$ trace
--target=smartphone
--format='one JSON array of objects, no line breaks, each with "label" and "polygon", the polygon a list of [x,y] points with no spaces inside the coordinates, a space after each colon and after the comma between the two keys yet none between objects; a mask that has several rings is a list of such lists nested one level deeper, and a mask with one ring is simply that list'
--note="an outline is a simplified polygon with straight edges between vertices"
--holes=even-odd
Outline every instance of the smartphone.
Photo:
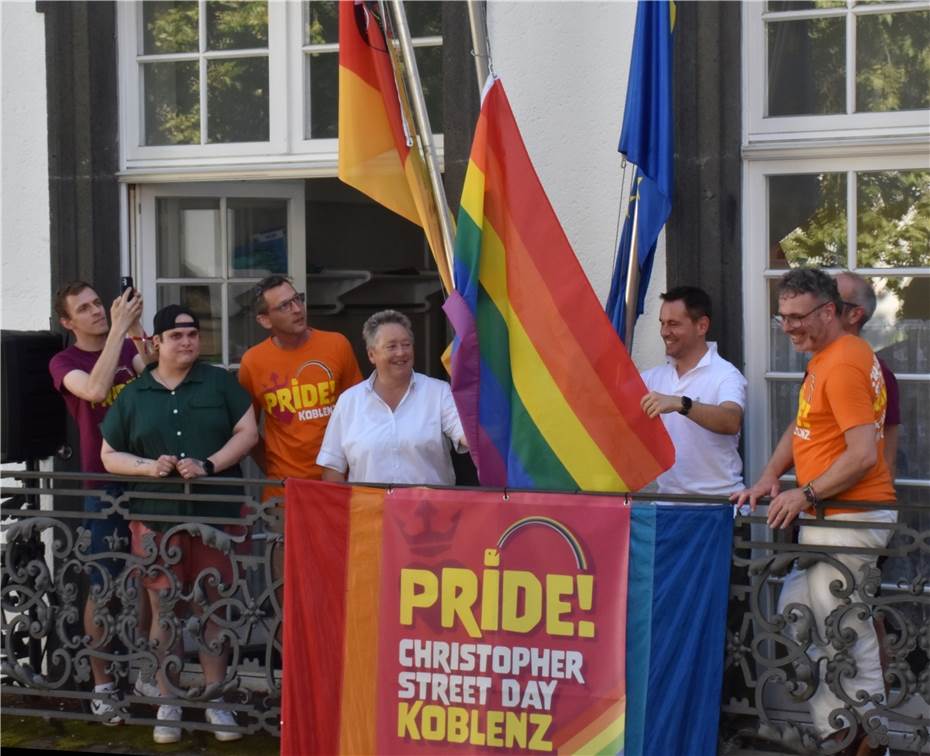
[{"label": "smartphone", "polygon": [[[134,284],[132,276],[125,276],[120,278],[120,288],[121,294],[125,293],[127,289],[134,290]],[[128,299],[132,299],[134,295],[134,292],[131,292]]]}]

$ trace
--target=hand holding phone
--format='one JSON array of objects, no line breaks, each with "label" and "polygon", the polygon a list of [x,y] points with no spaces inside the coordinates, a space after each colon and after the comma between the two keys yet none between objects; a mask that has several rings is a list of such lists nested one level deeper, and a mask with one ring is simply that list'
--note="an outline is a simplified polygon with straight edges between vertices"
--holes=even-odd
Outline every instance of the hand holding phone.
[{"label": "hand holding phone", "polygon": [[135,294],[133,278],[130,276],[124,276],[120,278],[121,295],[125,293],[127,289],[130,290],[130,294],[127,300],[131,300]]}]

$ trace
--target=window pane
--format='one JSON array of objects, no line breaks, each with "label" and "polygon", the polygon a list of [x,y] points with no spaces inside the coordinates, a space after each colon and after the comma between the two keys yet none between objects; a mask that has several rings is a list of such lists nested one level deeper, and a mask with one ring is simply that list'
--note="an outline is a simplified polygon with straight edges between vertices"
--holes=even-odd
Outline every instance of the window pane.
[{"label": "window pane", "polygon": [[771,381],[769,385],[770,400],[769,404],[772,419],[770,440],[772,449],[774,449],[788,425],[796,417],[801,380],[783,380]]},{"label": "window pane", "polygon": [[768,23],[768,116],[811,115],[845,113],[845,18],[832,17]]},{"label": "window pane", "polygon": [[862,173],[857,175],[857,252],[858,264],[863,267],[930,267],[930,171],[915,170]]},{"label": "window pane", "polygon": [[415,54],[427,108],[431,128],[434,133],[443,133],[443,97],[442,74],[442,48],[437,46],[415,48]]},{"label": "window pane", "polygon": [[157,276],[161,278],[214,277],[222,276],[223,253],[221,243],[219,200],[214,198],[157,198],[156,203],[156,217]]},{"label": "window pane", "polygon": [[[930,383],[923,382],[899,381],[901,421],[898,450],[896,458],[896,478],[930,479],[930,424],[921,420],[926,417],[927,408],[930,404]],[[925,500],[930,500],[930,491],[927,491]]]},{"label": "window pane", "polygon": [[338,134],[338,53],[315,53],[305,55],[305,79],[310,92],[305,98],[304,138],[336,138]]},{"label": "window pane", "polygon": [[183,1],[147,1],[142,6],[143,40],[143,53],[148,54],[194,52],[199,51],[198,36],[198,3]]},{"label": "window pane", "polygon": [[862,334],[891,369],[897,373],[930,373],[930,278],[905,277],[901,278],[870,278],[877,297],[876,311],[863,330]]},{"label": "window pane", "polygon": [[769,267],[782,268],[810,265],[845,267],[847,254],[846,174],[840,173],[768,176],[769,226]]},{"label": "window pane", "polygon": [[267,3],[262,1],[237,2],[223,2],[216,0],[210,0],[206,5],[207,31],[207,50],[217,50],[263,48],[268,47],[268,24]]},{"label": "window pane", "polygon": [[197,61],[186,61],[143,64],[145,125],[144,145],[200,144],[199,74]]},{"label": "window pane", "polygon": [[304,38],[304,45],[316,44],[338,43],[338,6],[336,1],[322,1],[304,2],[304,17],[305,21]]},{"label": "window pane", "polygon": [[926,53],[930,45],[930,11],[888,14],[864,15],[857,17],[856,79],[856,110],[861,112],[927,109],[930,105],[930,56]]},{"label": "window pane", "polygon": [[237,282],[229,284],[228,288],[229,300],[228,304],[229,312],[229,363],[238,363],[247,349],[263,340],[268,334],[257,322],[255,317],[254,300],[254,291],[256,282]]},{"label": "window pane", "polygon": [[438,36],[442,35],[441,2],[418,0],[413,1],[407,0],[404,4],[409,29],[412,37]]},{"label": "window pane", "polygon": [[248,276],[263,277],[272,273],[287,274],[287,201],[282,199],[256,199],[230,198],[227,202],[227,233],[231,251],[230,276]]},{"label": "window pane", "polygon": [[209,362],[222,363],[222,319],[221,284],[159,284],[157,296],[159,309],[170,304],[180,304],[189,309],[198,317],[200,328],[201,359]]},{"label": "window pane", "polygon": [[218,60],[209,60],[207,64],[208,96],[208,142],[216,143],[269,141],[268,74],[268,57]]}]

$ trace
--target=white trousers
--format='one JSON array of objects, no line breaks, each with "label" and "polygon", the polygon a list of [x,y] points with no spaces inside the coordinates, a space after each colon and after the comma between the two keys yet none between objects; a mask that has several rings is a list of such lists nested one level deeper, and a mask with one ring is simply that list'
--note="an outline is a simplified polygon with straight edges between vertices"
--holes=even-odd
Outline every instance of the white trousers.
[{"label": "white trousers", "polygon": [[[832,554],[834,558],[849,569],[855,581],[856,589],[848,599],[841,599],[831,593],[830,584],[835,581],[848,588],[848,580],[834,565],[821,561],[803,570],[795,569],[786,577],[778,602],[778,612],[782,613],[787,605],[797,603],[811,608],[820,638],[824,637],[826,618],[839,606],[863,600],[859,593],[863,566],[875,566],[877,556],[869,554]],[[851,678],[842,677],[836,682],[850,699],[857,701],[857,691],[864,690],[870,695],[884,695],[885,690],[880,661],[878,641],[871,616],[860,619],[854,609],[842,617],[841,628],[855,632],[857,640],[848,652],[855,661],[856,675]],[[893,531],[886,528],[838,528],[801,526],[798,543],[809,545],[880,548],[885,547]],[[816,691],[809,702],[814,727],[821,738],[844,726],[831,724],[829,720],[832,711],[846,707],[846,703],[833,692],[825,679],[825,663],[820,662],[821,677]],[[855,521],[881,523],[897,522],[897,512],[893,510],[864,511],[828,516],[827,521]],[[832,659],[837,650],[829,641],[825,647],[813,643],[807,651],[814,664],[825,657]],[[872,704],[865,704],[862,711],[872,708]]]}]

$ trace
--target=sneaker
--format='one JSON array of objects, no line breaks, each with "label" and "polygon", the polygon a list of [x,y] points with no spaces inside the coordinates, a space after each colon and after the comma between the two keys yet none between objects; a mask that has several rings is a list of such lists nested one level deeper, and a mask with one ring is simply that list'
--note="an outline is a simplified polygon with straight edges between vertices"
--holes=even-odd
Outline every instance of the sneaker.
[{"label": "sneaker", "polygon": [[[160,724],[154,727],[153,734],[153,739],[155,743],[162,744],[167,744],[179,742],[181,738],[181,728]],[[181,709],[179,706],[161,705],[157,712],[157,719],[161,722],[179,722],[181,719]]]},{"label": "sneaker", "polygon": [[157,684],[146,682],[140,676],[136,678],[133,689],[135,695],[151,698],[157,698],[161,696],[160,690]]},{"label": "sneaker", "polygon": [[[95,698],[91,700],[91,713],[101,721],[105,726],[115,726],[120,724],[124,721],[112,704],[102,699]],[[112,693],[116,688],[111,684],[109,688],[105,688],[101,690],[95,689],[94,693]]]},{"label": "sneaker", "polygon": [[[210,725],[228,728],[236,728],[238,725],[231,711],[223,709],[208,708],[206,711],[206,720]],[[242,739],[242,733],[226,729],[213,731],[217,741],[227,742]]]}]

